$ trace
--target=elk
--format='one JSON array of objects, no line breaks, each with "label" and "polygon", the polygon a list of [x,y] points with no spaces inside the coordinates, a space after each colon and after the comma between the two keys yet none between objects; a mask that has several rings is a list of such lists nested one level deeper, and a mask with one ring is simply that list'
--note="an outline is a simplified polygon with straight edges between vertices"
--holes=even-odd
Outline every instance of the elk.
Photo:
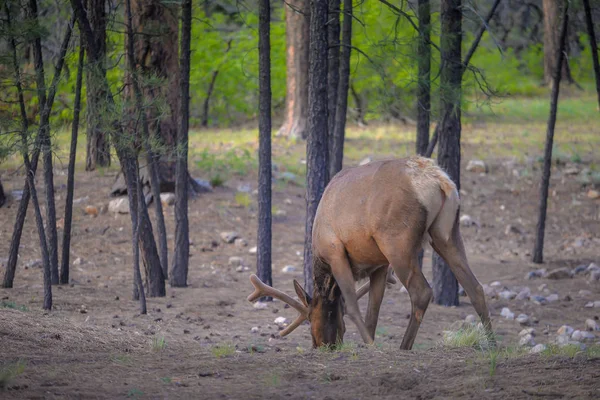
[{"label": "elk", "polygon": [[[373,344],[379,312],[387,281],[392,280],[392,270],[408,291],[412,309],[409,322],[401,344],[401,349],[410,350],[433,293],[418,264],[418,255],[424,244],[429,243],[446,262],[469,297],[492,343],[493,339],[491,323],[483,289],[469,267],[458,223],[459,199],[457,188],[447,174],[430,159],[416,156],[407,158],[372,162],[366,165],[345,169],[333,177],[324,192],[318,207],[313,225],[312,238],[314,291],[311,297],[294,279],[294,285],[299,301],[278,290],[264,284],[254,274],[250,279],[256,290],[247,299],[252,302],[263,296],[271,296],[289,304],[301,314],[279,335],[286,336],[307,319],[310,323],[313,346],[334,345],[342,341],[345,330],[343,317],[346,313],[356,326],[364,343]],[[357,299],[368,291],[369,297],[366,319],[362,318]],[[355,282],[368,276],[369,281],[355,293]]]}]

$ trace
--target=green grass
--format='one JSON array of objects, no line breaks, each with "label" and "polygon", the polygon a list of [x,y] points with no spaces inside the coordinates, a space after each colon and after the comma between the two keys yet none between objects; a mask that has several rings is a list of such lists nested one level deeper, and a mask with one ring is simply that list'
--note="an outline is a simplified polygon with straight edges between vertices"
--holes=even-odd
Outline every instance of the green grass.
[{"label": "green grass", "polygon": [[220,344],[211,348],[211,353],[217,358],[222,358],[230,356],[234,354],[235,354],[235,346],[231,344]]},{"label": "green grass", "polygon": [[547,357],[559,356],[563,357],[574,358],[580,356],[585,357],[589,359],[594,358],[600,358],[600,345],[596,344],[588,345],[583,349],[578,345],[572,344],[561,346],[550,344],[540,355]]},{"label": "green grass", "polygon": [[247,208],[251,205],[252,201],[252,200],[251,196],[247,193],[243,192],[236,192],[235,197],[235,201],[236,205],[241,206],[239,207]]},{"label": "green grass", "polygon": [[163,351],[166,347],[166,342],[165,338],[160,336],[157,336],[152,338],[152,350],[155,351]]},{"label": "green grass", "polygon": [[0,389],[5,388],[15,378],[23,373],[27,364],[22,360],[18,360],[17,362],[0,367]]},{"label": "green grass", "polygon": [[0,308],[4,308],[13,309],[21,311],[28,311],[28,308],[24,305],[19,305],[16,303],[12,301],[11,301],[4,300],[0,301]]},{"label": "green grass", "polygon": [[443,332],[442,344],[446,347],[457,348],[474,348],[478,350],[487,350],[493,347],[492,346],[484,329],[480,324],[470,325],[472,324],[463,324],[456,330],[448,330]]}]

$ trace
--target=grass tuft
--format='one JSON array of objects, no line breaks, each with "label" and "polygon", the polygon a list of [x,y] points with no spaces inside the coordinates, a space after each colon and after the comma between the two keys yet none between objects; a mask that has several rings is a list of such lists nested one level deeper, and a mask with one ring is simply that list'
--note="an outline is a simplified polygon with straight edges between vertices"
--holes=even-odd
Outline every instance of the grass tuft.
[{"label": "grass tuft", "polygon": [[13,364],[9,364],[1,368],[0,369],[0,389],[5,387],[15,378],[24,372],[26,364],[23,360],[19,360]]},{"label": "grass tuft", "polygon": [[0,301],[0,308],[5,308],[12,309],[25,312],[25,311],[29,311],[27,307],[23,305],[19,305],[12,301],[1,300],[3,301]]},{"label": "grass tuft", "polygon": [[234,354],[235,352],[235,347],[231,344],[220,344],[213,347],[212,347],[211,351],[213,355],[217,358],[222,358],[230,356]]},{"label": "grass tuft", "polygon": [[152,342],[152,350],[155,351],[163,351],[166,347],[166,341],[164,337],[162,337],[156,336],[158,337],[153,337]]},{"label": "grass tuft", "polygon": [[444,331],[443,336],[442,344],[447,347],[458,348],[474,348],[480,350],[489,350],[492,346],[486,332],[481,324],[474,325],[463,325],[457,330]]}]

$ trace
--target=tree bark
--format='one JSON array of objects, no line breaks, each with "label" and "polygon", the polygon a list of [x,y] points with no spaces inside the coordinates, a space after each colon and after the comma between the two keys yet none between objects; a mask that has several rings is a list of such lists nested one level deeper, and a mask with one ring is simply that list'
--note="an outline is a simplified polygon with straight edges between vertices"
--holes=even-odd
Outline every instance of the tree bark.
[{"label": "tree bark", "polygon": [[0,207],[1,207],[5,204],[6,200],[6,198],[3,187],[1,181],[0,182]]},{"label": "tree bark", "polygon": [[188,210],[188,171],[187,167],[188,159],[189,102],[190,49],[191,39],[192,0],[185,0],[182,4],[181,41],[180,78],[180,89],[181,97],[180,102],[179,125],[177,140],[176,168],[175,203],[176,230],[175,235],[175,252],[170,283],[172,287],[187,287],[187,281],[189,261],[189,233]]},{"label": "tree bark", "polygon": [[306,139],[307,135],[308,101],[309,28],[310,20],[310,9],[307,0],[291,0],[286,6],[286,39],[287,43],[286,66],[287,75],[286,109],[285,120],[277,135],[289,137]]},{"label": "tree bark", "polygon": [[[461,0],[442,0],[441,5],[441,59],[443,65],[440,80],[441,115],[447,115],[439,133],[438,164],[445,170],[460,190],[460,163],[461,111],[460,107],[461,99],[462,66],[461,59],[462,25]],[[442,258],[434,252],[433,257],[433,279],[434,303],[447,306],[459,305],[458,283],[454,275]]]},{"label": "tree bark", "polygon": [[352,37],[352,18],[353,20],[352,0],[344,0],[343,7],[343,17],[341,47],[339,70],[339,79],[336,109],[334,126],[333,131],[329,130],[331,148],[329,153],[330,155],[329,163],[330,167],[329,174],[330,179],[341,170],[343,165],[343,157],[348,100],[350,72],[350,65]]},{"label": "tree bark", "polygon": [[[272,240],[271,187],[272,182],[271,147],[271,104],[272,100],[271,87],[270,29],[270,0],[260,0],[259,5],[259,171],[258,194],[258,218],[257,247],[257,276],[268,285],[272,286],[271,256]],[[263,297],[263,301],[272,301],[271,297]]]},{"label": "tree bark", "polygon": [[[553,83],[553,69],[555,68],[558,54],[559,40],[559,2],[556,0],[543,0],[544,26],[544,33],[543,37],[544,43],[544,82],[546,85]],[[561,79],[565,80],[569,83],[573,82],[568,65],[568,60],[564,57],[561,66]]]},{"label": "tree bark", "polygon": [[431,112],[430,85],[431,54],[430,39],[431,27],[430,0],[418,0],[418,7],[419,33],[417,54],[418,62],[418,77],[417,100],[417,127],[416,150],[417,154],[422,155],[426,154],[429,143],[430,119]]},{"label": "tree bark", "polygon": [[326,179],[328,163],[328,122],[327,109],[328,105],[327,88],[327,20],[328,0],[311,0],[310,38],[309,77],[309,108],[307,150],[307,181],[306,192],[307,206],[305,231],[304,266],[305,290],[309,293],[313,293],[312,228],[316,211],[326,185]]},{"label": "tree bark", "polygon": [[[94,43],[99,52],[98,57],[98,63],[101,65],[90,66],[86,72],[86,88],[87,104],[86,108],[87,120],[87,126],[86,133],[87,137],[86,150],[86,171],[92,171],[99,167],[106,167],[110,165],[110,146],[107,129],[106,121],[104,121],[103,110],[104,100],[107,94],[102,87],[102,82],[98,82],[93,68],[99,68],[106,69],[106,31],[107,25],[106,4],[106,0],[87,0],[87,13],[93,32],[93,36]],[[89,45],[84,38],[83,42],[87,48]]]},{"label": "tree bark", "polygon": [[599,108],[600,110],[600,65],[598,57],[598,46],[596,40],[592,16],[589,0],[583,0],[585,12],[586,23],[590,45],[594,71],[595,77],[596,89],[598,100]]},{"label": "tree bark", "polygon": [[[21,82],[21,77],[17,55],[16,39],[10,34],[9,39],[12,52],[12,59],[21,117],[21,150],[26,170],[26,179],[34,208],[34,211],[38,233],[43,264],[43,280],[44,294],[43,309],[47,310],[51,310],[52,306],[52,298],[51,277],[50,258],[47,246],[43,220],[34,181],[34,171],[29,158],[28,143],[28,122]],[[12,27],[10,10],[7,3],[5,7],[9,32],[12,32]]]},{"label": "tree bark", "polygon": [[544,163],[540,188],[540,202],[538,220],[536,230],[536,237],[532,260],[535,263],[543,263],[543,252],[547,206],[550,175],[551,175],[552,154],[553,140],[558,106],[559,88],[562,76],[562,73],[558,73],[563,62],[566,43],[566,35],[568,23],[568,1],[563,1],[564,5],[557,52],[555,59],[556,63],[553,69],[553,79],[551,97],[550,112],[548,120],[544,156]]},{"label": "tree bark", "polygon": [[74,191],[74,181],[77,141],[81,104],[81,98],[82,80],[84,64],[84,54],[85,56],[84,46],[80,45],[76,84],[71,137],[69,158],[68,171],[67,191],[65,207],[61,265],[60,276],[60,284],[69,284],[70,243],[71,239],[72,215]]},{"label": "tree bark", "polygon": [[340,0],[329,0],[329,10],[327,27],[328,33],[328,86],[327,90],[328,94],[328,124],[329,140],[328,144],[329,158],[328,175],[326,178],[327,183],[336,172],[333,163],[335,157],[333,153],[334,145],[334,138],[333,133],[335,129],[336,116],[339,90],[340,74]]}]

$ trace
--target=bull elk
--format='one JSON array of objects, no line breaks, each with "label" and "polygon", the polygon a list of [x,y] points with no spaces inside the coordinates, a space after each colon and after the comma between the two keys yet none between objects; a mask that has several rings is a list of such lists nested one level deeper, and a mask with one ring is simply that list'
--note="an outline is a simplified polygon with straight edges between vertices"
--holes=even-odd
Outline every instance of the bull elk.
[{"label": "bull elk", "polygon": [[[317,209],[312,232],[314,293],[311,297],[294,279],[294,285],[299,301],[278,290],[264,284],[254,274],[250,279],[256,290],[247,299],[252,302],[263,296],[271,296],[287,303],[301,314],[287,328],[280,332],[281,336],[287,335],[305,320],[310,322],[313,346],[332,345],[342,341],[345,330],[343,317],[346,313],[356,326],[365,344],[373,343],[381,304],[387,280],[392,279],[387,270],[389,265],[409,293],[412,309],[408,326],[401,344],[401,349],[411,349],[424,314],[432,298],[433,292],[418,265],[418,255],[424,244],[429,243],[446,262],[469,297],[489,336],[493,340],[491,323],[483,289],[469,267],[458,224],[459,196],[456,187],[447,174],[430,159],[421,157],[410,157],[405,159],[379,161],[343,170],[334,177],[326,188]],[[369,291],[369,300],[364,322],[358,306],[358,298]],[[367,277],[370,281],[355,293],[355,282]]]}]

